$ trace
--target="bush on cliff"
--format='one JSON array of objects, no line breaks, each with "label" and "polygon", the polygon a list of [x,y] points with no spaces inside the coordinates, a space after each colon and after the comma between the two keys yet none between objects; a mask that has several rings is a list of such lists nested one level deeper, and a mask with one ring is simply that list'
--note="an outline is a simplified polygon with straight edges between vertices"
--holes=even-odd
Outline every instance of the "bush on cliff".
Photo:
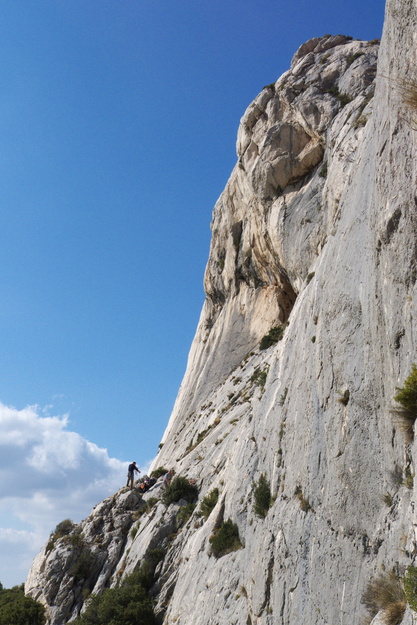
[{"label": "bush on cliff", "polygon": [[198,497],[198,488],[194,484],[190,484],[189,480],[182,476],[176,476],[172,481],[165,491],[162,498],[163,503],[167,506],[172,503],[177,502],[183,499],[191,503]]},{"label": "bush on cliff", "polygon": [[168,471],[169,470],[164,467],[159,467],[152,471],[150,477],[153,478],[157,479],[163,475],[165,475]]},{"label": "bush on cliff", "polygon": [[105,623],[108,625],[156,625],[152,601],[147,595],[147,593],[143,585],[143,581],[139,573],[133,573],[125,579],[121,586],[117,588],[106,589],[99,595],[94,595],[89,602],[87,607],[83,614],[75,620],[74,625],[102,625]]},{"label": "bush on cliff", "polygon": [[219,492],[218,488],[214,488],[204,497],[201,503],[200,508],[198,512],[199,515],[204,517],[204,519],[207,519],[216,505],[219,497]]},{"label": "bush on cliff", "polygon": [[386,574],[370,581],[362,597],[362,602],[367,610],[370,618],[373,619],[380,611],[384,611],[383,622],[387,625],[399,625],[403,618],[406,607],[406,598],[404,590],[398,577],[394,574]]},{"label": "bush on cliff", "polygon": [[53,533],[54,538],[57,539],[68,535],[74,530],[75,526],[74,522],[70,519],[66,519],[57,524],[57,525]]},{"label": "bush on cliff", "polygon": [[265,518],[271,505],[271,495],[270,484],[265,475],[266,474],[261,474],[258,483],[255,488],[254,493],[254,511],[256,515],[262,518]]},{"label": "bush on cliff", "polygon": [[404,586],[404,589],[408,604],[409,604],[411,609],[415,612],[417,612],[417,568],[414,566],[408,566],[403,582]]},{"label": "bush on cliff", "polygon": [[393,399],[398,403],[400,407],[393,410],[393,412],[400,420],[400,426],[406,435],[408,440],[411,441],[414,436],[414,423],[417,418],[417,367],[413,362],[411,372],[404,382],[403,387],[396,387],[397,392]]},{"label": "bush on cliff", "polygon": [[269,332],[262,338],[259,347],[259,349],[263,351],[276,343],[281,340],[283,335],[284,329],[282,326],[276,326],[271,328]]},{"label": "bush on cliff", "polygon": [[242,548],[243,546],[240,540],[238,528],[236,524],[229,518],[227,521],[223,522],[219,528],[213,533],[209,540],[211,547],[211,552],[217,559],[227,554]]},{"label": "bush on cliff", "polygon": [[55,530],[51,533],[46,549],[47,554],[54,546],[56,541],[64,537],[68,539],[73,531],[77,529],[73,521],[69,519],[66,519],[57,524]]},{"label": "bush on cliff", "polygon": [[411,373],[404,382],[403,387],[399,388],[397,386],[397,394],[394,396],[394,400],[401,405],[402,409],[406,411],[414,421],[417,417],[417,366],[413,363],[411,367]]}]

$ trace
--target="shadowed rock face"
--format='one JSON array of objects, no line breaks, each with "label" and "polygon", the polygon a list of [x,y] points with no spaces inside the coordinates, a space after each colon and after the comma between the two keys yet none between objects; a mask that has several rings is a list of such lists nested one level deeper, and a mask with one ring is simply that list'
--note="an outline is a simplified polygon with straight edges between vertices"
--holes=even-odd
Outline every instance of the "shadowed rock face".
[{"label": "shadowed rock face", "polygon": [[[196,478],[200,496],[188,521],[181,520],[186,501],[164,506],[156,489],[157,504],[135,521],[135,502],[123,510],[124,490],[116,494],[110,507],[102,503],[80,527],[93,544],[95,526],[105,536],[108,558],[101,562],[98,553],[91,578],[94,591],[115,583],[137,567],[154,547],[164,550],[153,589],[159,621],[165,625],[248,625],[361,623],[365,612],[360,599],[370,580],[394,569],[400,576],[416,554],[414,464],[417,442],[408,443],[391,413],[395,391],[409,374],[416,352],[416,139],[412,126],[415,114],[402,104],[400,84],[416,64],[417,9],[411,0],[389,0],[380,51],[376,43],[354,41],[342,36],[311,39],[296,52],[290,69],[275,84],[265,87],[243,115],[238,134],[238,162],[214,209],[210,255],[205,276],[206,299],[178,398],[154,466],[175,467],[178,474]],[[26,585],[26,591],[50,606],[50,625],[60,625],[80,608],[80,600],[72,594],[75,585],[57,546],[47,554],[43,550],[34,563]],[[217,559],[211,553],[210,538],[229,518],[237,526],[242,547]],[[267,479],[273,499],[263,519],[254,512],[256,486],[262,473]],[[265,350],[259,350],[260,339],[276,325],[284,326],[283,338]],[[197,514],[201,501],[216,487],[219,497],[208,518]],[[128,513],[122,530],[115,532],[116,519],[123,520]],[[408,608],[404,623],[410,625],[414,617]],[[55,587],[52,595],[48,590],[51,573]],[[374,83],[377,55],[379,76]]]}]

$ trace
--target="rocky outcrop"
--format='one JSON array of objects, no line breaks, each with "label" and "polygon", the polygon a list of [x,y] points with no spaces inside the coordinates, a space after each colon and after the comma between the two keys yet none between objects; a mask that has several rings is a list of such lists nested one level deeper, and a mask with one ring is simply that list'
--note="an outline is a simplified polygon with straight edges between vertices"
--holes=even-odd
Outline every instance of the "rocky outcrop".
[{"label": "rocky outcrop", "polygon": [[68,618],[79,613],[85,600],[92,592],[99,593],[109,582],[118,565],[128,541],[128,535],[137,513],[143,505],[140,495],[135,491],[127,491],[123,490],[115,495],[106,499],[95,508],[89,518],[77,526],[68,521],[63,531],[57,528],[35,560],[25,585],[32,596],[46,605],[49,622],[59,624],[66,623]]},{"label": "rocky outcrop", "polygon": [[[151,549],[164,549],[152,591],[159,620],[163,625],[243,625],[361,623],[366,612],[361,599],[370,581],[393,570],[400,578],[417,553],[414,474],[415,442],[410,442],[391,413],[396,388],[406,379],[416,355],[416,137],[413,112],[402,103],[402,86],[415,65],[417,11],[412,0],[389,0],[381,45],[330,36],[309,40],[296,52],[290,69],[275,84],[265,87],[243,116],[238,133],[238,162],[214,210],[210,256],[205,277],[206,298],[183,382],[155,464],[175,467],[178,474],[197,479],[199,495],[195,508],[188,508],[189,519],[178,514],[186,502],[165,506],[157,496],[152,509],[137,520],[122,521],[120,531],[105,530],[108,557],[99,564],[99,549],[95,550],[97,566],[91,584],[93,591],[114,584],[142,563]],[[35,561],[26,586],[27,592],[48,605],[66,605],[58,617],[51,606],[50,625],[61,625],[79,609],[63,548],[57,546],[53,556],[43,551]],[[240,548],[216,558],[209,539],[230,519],[238,530]],[[261,474],[270,485],[271,500],[260,516],[254,505]],[[201,502],[216,487],[219,497],[210,515],[200,516]],[[102,518],[100,506],[81,528],[84,535]],[[261,338],[280,325],[271,336],[270,346],[260,350]],[[407,607],[404,623],[413,623],[413,611]],[[48,592],[48,573],[57,584]],[[56,562],[62,562],[63,575],[57,574]],[[385,622],[381,611],[374,624]]]}]

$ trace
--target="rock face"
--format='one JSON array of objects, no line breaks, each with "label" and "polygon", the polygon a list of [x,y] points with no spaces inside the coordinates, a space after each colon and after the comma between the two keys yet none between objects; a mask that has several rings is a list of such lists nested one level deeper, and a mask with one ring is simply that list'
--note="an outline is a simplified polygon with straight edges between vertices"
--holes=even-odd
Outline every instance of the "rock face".
[{"label": "rock face", "polygon": [[[414,475],[415,442],[410,442],[391,413],[396,387],[402,384],[416,358],[417,200],[415,115],[402,101],[403,86],[416,66],[417,8],[411,0],[388,0],[382,45],[330,36],[309,40],[296,52],[290,69],[274,84],[264,88],[242,117],[237,140],[238,162],[214,210],[212,243],[205,279],[206,298],[182,386],[154,466],[174,467],[177,473],[198,480],[199,502],[186,523],[178,519],[185,502],[165,506],[152,491],[144,497],[157,497],[156,504],[136,521],[133,515],[145,504],[122,491],[98,506],[80,528],[94,561],[82,579],[70,573],[69,547],[60,541],[37,556],[26,584],[26,592],[50,607],[50,625],[62,625],[77,614],[83,604],[83,588],[96,592],[124,577],[138,566],[153,548],[164,549],[153,591],[159,621],[165,625],[243,625],[361,623],[366,611],[360,599],[371,580],[392,569],[401,576],[417,554]],[[237,525],[242,548],[218,558],[211,554],[210,536],[229,518]],[[262,517],[255,513],[255,489],[262,474],[269,480],[273,503]],[[216,487],[220,495],[208,519],[197,514],[203,498]],[[261,351],[261,337],[281,325],[282,339]],[[408,607],[404,623],[413,623],[414,613]],[[384,622],[381,612],[374,623]]]}]

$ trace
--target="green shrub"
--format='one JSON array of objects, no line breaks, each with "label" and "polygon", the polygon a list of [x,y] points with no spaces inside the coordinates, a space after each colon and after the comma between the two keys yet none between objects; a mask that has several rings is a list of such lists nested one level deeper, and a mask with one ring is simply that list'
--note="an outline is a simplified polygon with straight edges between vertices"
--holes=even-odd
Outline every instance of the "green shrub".
[{"label": "green shrub", "polygon": [[339,90],[337,85],[333,84],[332,86],[327,89],[324,90],[324,93],[327,93],[337,97],[339,93]]},{"label": "green shrub", "polygon": [[399,425],[410,442],[414,436],[414,429],[413,427],[417,417],[417,367],[413,362],[411,373],[404,382],[403,388],[396,387],[397,392],[393,399],[401,406],[392,410],[392,412],[399,418]]},{"label": "green shrub", "polygon": [[51,536],[47,544],[46,545],[45,551],[47,555],[53,548],[55,543]]},{"label": "green shrub", "polygon": [[405,594],[408,603],[410,607],[413,611],[417,612],[417,568],[413,566],[409,566],[407,569],[406,574],[403,581]]},{"label": "green shrub", "polygon": [[198,512],[199,515],[204,517],[204,519],[207,519],[216,505],[219,497],[219,492],[218,488],[215,488],[209,492],[203,499],[200,505],[200,508]]},{"label": "green shrub", "polygon": [[313,513],[314,511],[309,501],[304,496],[301,486],[297,486],[295,490],[295,495],[298,497],[302,511],[307,512],[311,510]]},{"label": "green shrub", "polygon": [[220,419],[216,419],[215,421],[197,435],[197,438],[192,440],[186,449],[186,453],[190,452],[191,451],[201,443],[204,439],[210,432],[220,421]]},{"label": "green shrub", "polygon": [[68,519],[66,519],[57,524],[57,525],[53,533],[56,539],[67,535],[71,533],[75,526],[75,525],[72,520]]},{"label": "green shrub", "polygon": [[389,508],[392,507],[393,503],[393,499],[392,495],[388,492],[387,492],[383,495],[382,499],[383,501]]},{"label": "green shrub", "polygon": [[349,66],[357,59],[364,55],[364,52],[357,52],[347,57],[347,62]]},{"label": "green shrub", "polygon": [[75,533],[63,537],[63,542],[74,547],[83,548],[85,545],[85,541],[82,533]]},{"label": "green shrub", "polygon": [[402,409],[406,411],[414,420],[417,418],[417,366],[413,363],[411,367],[412,369],[410,374],[404,382],[403,388],[397,388],[397,393],[394,397],[394,400],[401,405]]},{"label": "green shrub", "polygon": [[380,610],[384,610],[384,619],[385,625],[399,625],[403,618],[406,606],[406,597],[400,581],[396,575],[392,574],[388,574],[370,581],[362,597],[362,602],[365,606],[372,620]]},{"label": "green shrub", "polygon": [[261,370],[258,366],[255,370],[250,379],[251,382],[260,387],[263,389],[265,385],[268,373],[269,368],[268,366]]},{"label": "green shrub", "polygon": [[83,614],[76,619],[74,625],[100,625],[105,623],[109,625],[156,625],[152,601],[148,596],[139,573],[133,573],[124,580],[120,587],[110,589],[106,589],[99,595],[93,596]]},{"label": "green shrub", "polygon": [[344,394],[340,393],[341,395],[341,397],[337,401],[345,406],[349,405],[348,404],[350,399],[350,393],[349,389],[346,389],[343,393]]},{"label": "green shrub", "polygon": [[262,518],[265,518],[269,509],[271,505],[271,495],[270,484],[265,475],[261,474],[257,485],[254,491],[254,511],[256,515]]},{"label": "green shrub", "polygon": [[46,621],[45,616],[45,610],[43,605],[31,598],[24,595],[23,583],[21,586],[16,586],[11,589],[3,589],[0,583],[0,625],[44,625]]},{"label": "green shrub", "polygon": [[166,489],[162,497],[163,503],[167,506],[172,503],[177,502],[183,499],[191,503],[198,497],[198,489],[194,484],[190,484],[189,480],[182,476],[176,476],[171,483]]},{"label": "green shrub", "polygon": [[150,562],[154,569],[160,561],[165,557],[165,550],[161,548],[153,548],[155,549],[148,550],[146,554],[146,558],[148,562]]},{"label": "green shrub", "polygon": [[74,576],[74,582],[76,583],[79,581],[88,579],[91,575],[93,564],[94,559],[92,554],[88,548],[86,546],[78,552],[74,561],[68,571],[69,575]]},{"label": "green shrub", "polygon": [[236,524],[229,518],[227,521],[223,522],[221,526],[213,533],[209,540],[211,547],[211,552],[217,559],[229,553],[242,548],[243,546],[240,540],[238,528]]},{"label": "green shrub", "polygon": [[150,477],[153,478],[157,479],[168,472],[168,469],[167,469],[163,467],[158,467],[158,468],[151,472],[151,473]]},{"label": "green shrub", "polygon": [[184,526],[192,515],[197,504],[189,503],[185,506],[181,507],[176,516],[176,520],[178,529],[179,529]]},{"label": "green shrub", "polygon": [[339,93],[338,97],[337,95],[339,101],[341,105],[342,108],[352,101],[352,97],[347,94]]},{"label": "green shrub", "polygon": [[325,160],[319,172],[319,176],[323,178],[326,178],[328,173],[328,164]]},{"label": "green shrub", "polygon": [[134,576],[135,583],[140,584],[147,592],[151,589],[155,581],[155,569],[158,564],[165,556],[165,551],[159,547],[146,551],[145,557],[141,562],[140,566],[135,569]]},{"label": "green shrub", "polygon": [[54,531],[50,535],[48,543],[46,547],[46,553],[52,550],[56,541],[61,538],[66,537],[73,531],[76,526],[71,519],[66,519],[58,523]]},{"label": "green shrub", "polygon": [[347,104],[352,101],[352,99],[348,94],[340,93],[338,86],[334,84],[329,88],[323,91],[335,97],[339,100],[341,107],[343,107]]},{"label": "green shrub", "polygon": [[281,406],[283,406],[285,402],[288,392],[288,387],[285,387],[283,392],[280,397],[279,404]]},{"label": "green shrub", "polygon": [[134,515],[135,519],[137,519],[141,518],[144,514],[149,513],[159,500],[155,497],[152,497],[147,500],[146,501],[143,507],[136,511]]},{"label": "green shrub", "polygon": [[269,332],[262,338],[259,346],[260,350],[264,350],[275,344],[282,339],[283,334],[284,330],[283,326],[276,326],[271,328]]}]

